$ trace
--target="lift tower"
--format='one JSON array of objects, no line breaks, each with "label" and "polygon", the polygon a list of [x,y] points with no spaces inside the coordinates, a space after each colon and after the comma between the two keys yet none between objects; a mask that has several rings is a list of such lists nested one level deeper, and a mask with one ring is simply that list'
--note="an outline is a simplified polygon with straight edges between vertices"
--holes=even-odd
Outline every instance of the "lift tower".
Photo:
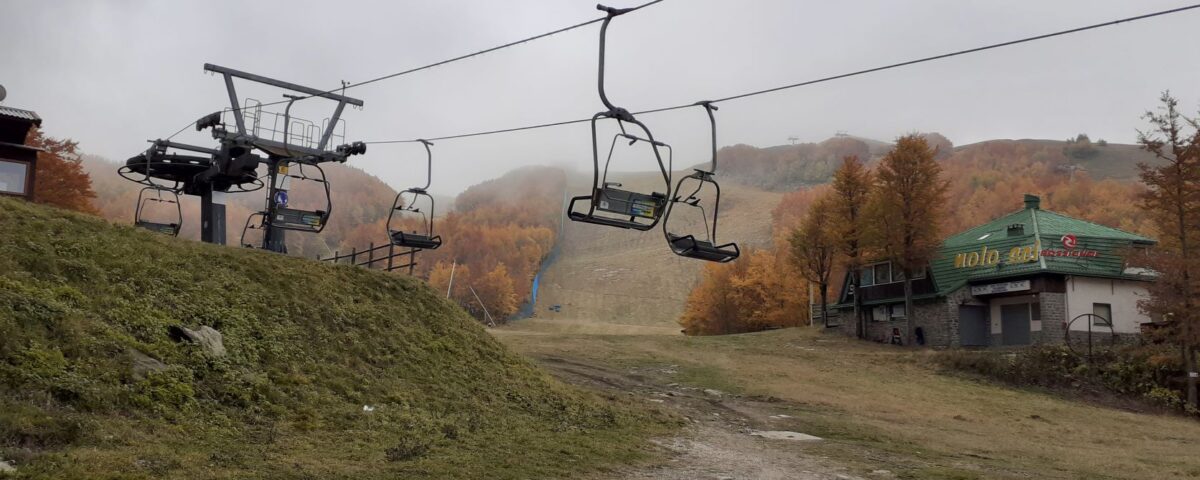
[{"label": "lift tower", "polygon": [[[226,236],[225,195],[266,189],[265,209],[258,213],[264,233],[261,248],[286,253],[285,234],[287,230],[320,232],[330,216],[329,188],[319,164],[331,162],[344,163],[349,156],[365,153],[367,147],[361,142],[344,143],[331,148],[332,144],[345,140],[345,124],[340,117],[346,105],[363,106],[362,100],[212,64],[204,64],[204,70],[221,76],[225,83],[230,105],[229,109],[204,116],[194,124],[198,132],[210,128],[218,147],[209,148],[162,140],[153,140],[151,148],[127,161],[118,171],[124,178],[146,185],[156,185],[201,198],[201,241],[224,245]],[[261,102],[251,99],[240,105],[233,79],[240,79],[303,95],[285,95],[287,107],[282,114],[265,111]],[[288,188],[294,178],[322,182],[326,201],[324,209],[300,210],[289,206]],[[290,116],[292,102],[314,96],[338,102],[333,114],[319,127],[313,122]],[[312,178],[303,172],[306,167],[321,174]],[[266,165],[265,179],[258,172],[260,165]],[[292,172],[291,167],[299,167],[299,176]]]}]

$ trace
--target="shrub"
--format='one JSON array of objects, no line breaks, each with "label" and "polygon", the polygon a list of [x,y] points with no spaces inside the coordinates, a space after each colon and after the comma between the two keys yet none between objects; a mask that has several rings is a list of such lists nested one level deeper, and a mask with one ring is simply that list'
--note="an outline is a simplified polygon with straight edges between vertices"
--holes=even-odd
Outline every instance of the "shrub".
[{"label": "shrub", "polygon": [[1072,352],[1065,346],[1037,346],[1018,352],[968,351],[959,350],[944,352],[935,357],[938,364],[948,369],[977,374],[1020,386],[1036,386],[1052,388],[1094,386],[1117,394],[1149,401],[1154,404],[1181,409],[1180,392],[1172,389],[1168,380],[1180,373],[1177,363],[1162,360],[1168,357],[1157,347],[1131,347],[1110,351],[1097,352],[1090,359]]}]

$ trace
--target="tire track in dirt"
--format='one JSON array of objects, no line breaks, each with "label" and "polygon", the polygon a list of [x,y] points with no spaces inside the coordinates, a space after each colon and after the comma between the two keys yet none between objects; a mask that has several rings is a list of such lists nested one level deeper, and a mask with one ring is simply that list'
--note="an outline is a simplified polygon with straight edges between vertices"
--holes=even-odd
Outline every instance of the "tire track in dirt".
[{"label": "tire track in dirt", "polygon": [[[864,479],[829,459],[808,452],[804,442],[765,439],[750,434],[755,431],[771,430],[772,417],[784,404],[778,400],[741,397],[720,392],[679,385],[670,378],[675,372],[671,366],[649,366],[631,371],[621,371],[613,368],[555,356],[547,356],[534,359],[562,381],[612,394],[618,393],[655,403],[686,418],[691,424],[678,436],[653,440],[664,453],[665,460],[651,465],[624,468],[597,479],[612,480],[658,479],[669,480],[853,480]],[[893,478],[889,473],[869,478]]]}]

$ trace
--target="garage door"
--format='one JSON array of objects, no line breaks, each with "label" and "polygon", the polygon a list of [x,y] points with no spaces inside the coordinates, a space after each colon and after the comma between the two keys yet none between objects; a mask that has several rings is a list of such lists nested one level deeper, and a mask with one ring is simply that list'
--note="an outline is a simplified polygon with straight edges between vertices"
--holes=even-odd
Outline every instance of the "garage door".
[{"label": "garage door", "polygon": [[960,344],[963,346],[986,346],[990,344],[989,325],[986,312],[986,307],[980,306],[959,306],[959,322]]},{"label": "garage door", "polygon": [[1002,345],[1030,345],[1031,329],[1030,304],[1026,303],[1019,304],[1001,305],[1001,311]]}]

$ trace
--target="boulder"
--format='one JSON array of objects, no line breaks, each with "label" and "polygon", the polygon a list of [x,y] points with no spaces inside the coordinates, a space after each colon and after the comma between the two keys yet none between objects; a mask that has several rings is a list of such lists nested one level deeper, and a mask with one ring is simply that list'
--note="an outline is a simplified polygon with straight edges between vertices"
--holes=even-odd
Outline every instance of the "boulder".
[{"label": "boulder", "polygon": [[130,359],[132,371],[134,378],[140,380],[145,378],[148,373],[161,371],[167,368],[166,364],[135,349],[130,349],[128,352]]},{"label": "boulder", "polygon": [[226,356],[226,351],[223,345],[223,336],[220,332],[213,328],[208,326],[201,326],[197,329],[193,330],[183,326],[172,326],[169,331],[170,336],[177,341],[186,341],[198,345],[204,349],[205,353],[212,357],[218,358]]}]

